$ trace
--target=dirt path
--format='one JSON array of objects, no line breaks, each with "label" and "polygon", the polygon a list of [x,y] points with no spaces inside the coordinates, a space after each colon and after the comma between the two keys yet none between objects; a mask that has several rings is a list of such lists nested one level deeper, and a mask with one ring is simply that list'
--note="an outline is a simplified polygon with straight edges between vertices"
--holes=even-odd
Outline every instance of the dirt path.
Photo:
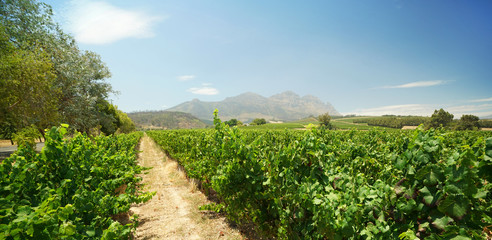
[{"label": "dirt path", "polygon": [[139,162],[142,166],[149,167],[153,167],[148,174],[143,175],[143,182],[146,186],[145,189],[149,191],[156,191],[156,195],[147,203],[137,205],[131,208],[132,212],[138,214],[140,223],[135,235],[135,239],[243,239],[238,230],[230,228],[223,217],[217,217],[205,213],[198,210],[198,207],[207,203],[206,197],[189,183],[185,177],[184,173],[178,170],[176,162],[168,159],[150,137],[146,135],[142,139],[140,145]]}]

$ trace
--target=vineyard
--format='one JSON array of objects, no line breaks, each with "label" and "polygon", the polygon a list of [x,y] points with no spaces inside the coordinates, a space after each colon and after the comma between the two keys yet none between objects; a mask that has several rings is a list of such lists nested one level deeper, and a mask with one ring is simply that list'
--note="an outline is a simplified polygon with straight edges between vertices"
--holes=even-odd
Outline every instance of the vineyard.
[{"label": "vineyard", "polygon": [[484,239],[492,237],[491,173],[492,169],[492,132],[465,131],[455,132],[442,130],[390,131],[375,130],[367,131],[327,131],[315,128],[309,131],[279,130],[248,130],[228,127],[215,116],[215,129],[197,130],[152,131],[148,133],[165,151],[183,166],[189,177],[199,180],[205,192],[216,195],[219,201],[202,208],[226,212],[230,219],[239,223],[253,223],[265,237],[284,239]]},{"label": "vineyard", "polygon": [[46,132],[46,143],[41,153],[37,153],[29,147],[22,147],[10,157],[4,160],[0,165],[0,239],[127,239],[138,223],[135,218],[126,223],[117,217],[126,215],[132,203],[146,202],[154,194],[142,192],[138,187],[141,178],[136,176],[145,169],[136,164],[136,147],[143,134],[139,132],[125,135],[89,137],[81,134],[77,134],[69,140],[64,137],[68,126],[64,125],[58,128],[53,128]]}]

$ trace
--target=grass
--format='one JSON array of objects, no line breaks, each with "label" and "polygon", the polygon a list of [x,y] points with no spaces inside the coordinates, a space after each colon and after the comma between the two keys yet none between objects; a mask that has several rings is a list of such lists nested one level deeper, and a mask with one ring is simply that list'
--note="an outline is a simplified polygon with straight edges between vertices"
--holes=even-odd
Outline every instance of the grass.
[{"label": "grass", "polygon": [[352,117],[348,118],[344,118],[332,119],[331,123],[336,127],[340,129],[348,129],[367,130],[373,129],[375,128],[387,130],[393,129],[393,128],[370,126],[365,123],[354,123],[354,120],[365,118],[371,118],[369,117]]},{"label": "grass", "polygon": [[[307,125],[312,124],[317,126],[320,124],[315,117],[309,117],[311,118],[302,119],[297,121],[282,123],[268,123],[263,125],[253,126],[246,126],[240,127],[246,129],[305,129]],[[363,123],[358,124],[353,122],[354,120],[362,118],[368,118],[366,117],[353,117],[351,118],[342,118],[332,119],[330,122],[338,129],[346,130],[350,129],[363,130],[368,130],[376,128],[381,129],[388,130],[393,128],[369,126],[367,124]]]},{"label": "grass", "polygon": [[288,122],[286,123],[269,123],[261,125],[247,126],[242,127],[240,128],[253,129],[304,129],[305,127],[303,124],[295,122]]}]

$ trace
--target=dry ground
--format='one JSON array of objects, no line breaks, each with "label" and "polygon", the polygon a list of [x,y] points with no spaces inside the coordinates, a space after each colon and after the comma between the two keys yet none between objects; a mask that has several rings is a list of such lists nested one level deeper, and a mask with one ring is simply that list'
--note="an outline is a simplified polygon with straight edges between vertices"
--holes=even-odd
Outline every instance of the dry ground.
[{"label": "dry ground", "polygon": [[12,146],[11,141],[9,140],[0,140],[0,147],[7,147]]},{"label": "dry ground", "polygon": [[130,211],[138,215],[140,224],[136,231],[135,239],[245,239],[238,230],[230,227],[226,222],[224,217],[219,216],[198,210],[198,207],[208,202],[205,196],[192,185],[186,178],[184,173],[179,170],[176,162],[167,158],[158,146],[146,134],[142,139],[140,144],[139,163],[143,166],[153,168],[145,175],[143,175],[143,182],[147,191],[156,191],[156,195],[149,201],[132,207]]}]

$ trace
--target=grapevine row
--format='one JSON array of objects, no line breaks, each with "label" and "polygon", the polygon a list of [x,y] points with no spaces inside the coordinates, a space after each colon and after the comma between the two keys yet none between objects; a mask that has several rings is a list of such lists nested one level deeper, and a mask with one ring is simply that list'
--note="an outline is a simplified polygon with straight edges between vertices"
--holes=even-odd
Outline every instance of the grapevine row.
[{"label": "grapevine row", "polygon": [[181,163],[190,177],[200,180],[206,188],[211,187],[217,194],[222,203],[212,208],[224,210],[230,219],[239,222],[254,222],[265,236],[283,239],[440,239],[483,239],[491,236],[492,214],[491,196],[492,148],[491,132],[451,132],[442,130],[390,131],[326,131],[314,129],[310,131],[279,130],[273,131],[255,130],[251,131],[228,127],[216,117],[214,130],[194,130],[152,131],[148,133],[165,151]]},{"label": "grapevine row", "polygon": [[152,193],[141,192],[137,187],[141,179],[137,174],[141,173],[144,169],[136,164],[136,147],[143,133],[113,136],[101,136],[92,138],[79,134],[68,140],[63,138],[66,131],[66,125],[58,128],[53,128],[47,131],[45,146],[39,154],[29,147],[22,147],[15,153],[0,164],[0,239],[123,239],[128,238],[131,232],[136,226],[136,221],[127,224],[118,222],[117,216],[128,212],[131,204],[146,201],[152,197]]}]

